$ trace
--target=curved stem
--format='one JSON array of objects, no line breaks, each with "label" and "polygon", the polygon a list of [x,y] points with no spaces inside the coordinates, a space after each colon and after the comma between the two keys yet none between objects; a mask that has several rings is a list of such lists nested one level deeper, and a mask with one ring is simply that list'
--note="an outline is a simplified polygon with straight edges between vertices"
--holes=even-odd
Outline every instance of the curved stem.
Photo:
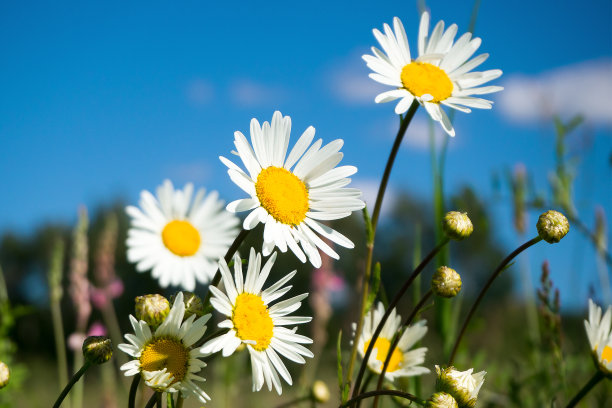
[{"label": "curved stem", "polygon": [[87,370],[92,363],[86,362],[73,376],[65,387],[60,394],[57,399],[52,408],[59,408],[61,404],[70,391],[73,386],[77,383],[82,376]]},{"label": "curved stem", "polygon": [[135,375],[130,386],[128,402],[128,408],[135,408],[135,402],[137,390],[141,379],[141,374],[136,374],[138,375]]},{"label": "curved stem", "polygon": [[312,398],[309,394],[305,396],[299,397],[289,401],[276,406],[276,408],[287,408],[297,404],[301,402],[311,400]]},{"label": "curved stem", "polygon": [[[376,390],[381,390],[385,374],[387,371],[393,352],[397,346],[401,338],[402,337],[398,331],[390,347],[389,348],[377,383]],[[421,299],[419,302],[414,308],[411,314],[407,317],[402,326],[402,327],[406,328],[410,325],[417,314],[431,296],[433,291],[430,289]],[[376,396],[373,404],[373,408],[376,408],[378,405],[378,396]]]},{"label": "curved stem", "polygon": [[355,397],[340,405],[339,408],[349,407],[350,405],[363,399],[369,398],[377,396],[387,395],[400,397],[411,401],[423,406],[425,405],[426,401],[422,400],[419,398],[411,394],[396,390],[379,390],[377,391],[372,391],[361,394]]},{"label": "curved stem", "polygon": [[574,397],[568,404],[566,408],[571,408],[575,406],[596,384],[604,378],[604,376],[602,372],[598,370],[593,376]]},{"label": "curved stem", "polygon": [[146,405],[145,404],[145,408],[153,408],[154,406],[158,401],[161,397],[161,392],[154,392],[151,396]]},{"label": "curved stem", "polygon": [[386,164],[377,195],[371,218],[371,236],[368,237],[365,269],[362,282],[362,291],[360,313],[358,320],[347,372],[347,383],[351,382],[353,370],[357,352],[357,346],[363,322],[369,289],[369,283],[372,265],[375,234],[384,196],[394,162],[406,131],[420,104],[415,100],[402,120],[397,134]]},{"label": "curved stem", "polygon": [[[394,307],[398,304],[401,299],[414,280],[424,268],[435,256],[449,241],[449,237],[446,237],[429,253],[417,267],[406,281],[402,287],[388,306],[377,327],[371,339],[362,361],[358,375],[353,389],[352,398],[355,398],[359,389],[367,364],[375,343],[379,336],[385,323]],[[353,341],[357,342],[359,332],[356,332],[355,339],[357,339]]]},{"label": "curved stem", "polygon": [[[242,229],[231,245],[228,249],[224,257],[226,263],[229,263],[231,259],[238,249],[248,234],[251,230]],[[217,286],[219,283],[221,278],[221,274],[218,269],[213,279],[208,286]],[[213,293],[209,290],[203,302],[204,308],[210,304],[210,299]]]},{"label": "curved stem", "polygon": [[488,289],[489,289],[493,282],[501,273],[510,262],[513,259],[520,253],[531,246],[541,241],[541,238],[538,236],[525,243],[516,249],[504,259],[494,271],[485,285],[480,292],[476,300],[472,306],[456,340],[448,362],[448,366],[452,365],[462,338],[470,321]]}]

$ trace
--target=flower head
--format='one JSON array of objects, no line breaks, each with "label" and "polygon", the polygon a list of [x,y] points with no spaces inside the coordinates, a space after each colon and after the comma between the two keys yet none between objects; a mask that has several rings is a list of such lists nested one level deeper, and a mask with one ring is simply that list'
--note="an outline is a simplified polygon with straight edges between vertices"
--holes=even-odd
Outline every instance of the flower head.
[{"label": "flower head", "polygon": [[444,30],[444,21],[438,22],[430,36],[429,31],[430,15],[425,11],[421,16],[418,38],[418,58],[412,59],[405,30],[399,18],[395,17],[393,23],[393,31],[389,25],[384,24],[384,34],[375,28],[373,32],[384,51],[372,46],[372,55],[364,55],[363,58],[372,72],[369,77],[380,83],[396,88],[382,93],[375,98],[376,103],[387,102],[400,99],[395,109],[396,114],[404,114],[415,100],[425,108],[433,120],[440,122],[446,132],[451,136],[455,135],[454,129],[442,105],[468,113],[474,108],[491,109],[492,102],[475,96],[499,91],[504,88],[497,86],[479,86],[502,75],[502,70],[491,70],[480,72],[471,71],[488,59],[488,54],[482,54],[470,59],[481,43],[480,38],[473,38],[471,33],[465,33],[456,42],[457,25],[453,24]]},{"label": "flower head", "polygon": [[442,226],[445,233],[451,239],[459,241],[469,237],[473,231],[473,225],[470,219],[466,213],[455,211],[448,211],[445,215],[442,221]]},{"label": "flower head", "polygon": [[612,378],[612,305],[609,305],[605,313],[602,318],[602,309],[589,298],[589,319],[584,321],[586,331],[594,360],[598,369],[608,376]]},{"label": "flower head", "polygon": [[446,266],[440,266],[434,273],[431,283],[431,287],[434,294],[441,297],[450,298],[455,296],[460,292],[462,285],[461,277],[455,270]]},{"label": "flower head", "polygon": [[192,395],[205,402],[211,398],[194,382],[205,380],[197,374],[206,364],[198,358],[205,356],[197,349],[190,348],[204,335],[210,314],[196,319],[195,314],[183,321],[185,310],[183,294],[179,292],[167,317],[161,325],[153,332],[147,323],[130,316],[130,320],[134,330],[134,334],[126,334],[125,338],[129,343],[120,344],[117,348],[135,358],[120,367],[126,376],[142,375],[147,385],[159,391],[170,392],[181,392],[184,397]]},{"label": "flower head", "polygon": [[244,221],[243,228],[249,230],[261,223],[265,224],[262,254],[267,257],[276,246],[283,253],[289,248],[303,263],[308,258],[314,267],[321,267],[321,258],[317,247],[333,258],[338,259],[338,255],[319,235],[344,247],[353,248],[354,244],[341,234],[320,222],[343,218],[364,207],[360,190],[344,187],[350,183],[349,177],[358,170],[352,166],[337,166],[344,155],[339,151],[344,141],[337,139],[322,147],[321,138],[312,144],[315,131],[312,125],[304,132],[287,156],[291,125],[291,118],[275,111],[271,123],[264,122],[262,127],[256,119],[252,119],[250,128],[251,145],[240,131],[235,132],[236,153],[242,161],[246,171],[224,157],[219,158],[227,166],[230,178],[251,197],[229,203],[227,209],[232,212],[251,211]]},{"label": "flower head", "polygon": [[457,401],[449,394],[445,392],[435,392],[425,404],[425,408],[458,408]]},{"label": "flower head", "polygon": [[10,378],[10,371],[8,367],[5,363],[0,361],[0,389],[1,389],[7,386],[9,382]]},{"label": "flower head", "polygon": [[104,336],[90,336],[85,339],[82,346],[82,350],[86,361],[95,364],[102,364],[110,360],[113,353],[113,349],[111,339]]},{"label": "flower head", "polygon": [[157,198],[147,191],[141,193],[140,208],[129,206],[125,209],[131,218],[131,227],[128,232],[127,245],[127,256],[129,261],[136,263],[136,268],[140,273],[151,269],[153,278],[158,279],[161,286],[166,287],[170,285],[179,286],[186,290],[193,291],[197,282],[208,283],[217,271],[217,259],[225,254],[237,234],[238,218],[223,209],[224,202],[218,199],[218,194],[214,191],[206,196],[204,189],[200,189],[193,198],[194,187],[190,182],[183,190],[175,189],[170,181],[166,180],[157,190]]},{"label": "flower head", "polygon": [[312,343],[312,339],[295,333],[297,328],[290,329],[283,326],[306,323],[311,321],[311,317],[289,316],[292,312],[296,311],[307,294],[299,295],[272,305],[271,303],[289,291],[292,286],[284,286],[297,272],[293,271],[263,291],[263,286],[277,257],[275,252],[261,268],[261,256],[251,248],[246,276],[243,276],[241,259],[236,255],[234,259],[234,279],[224,259],[219,262],[225,293],[216,287],[210,286],[212,294],[211,303],[216,310],[228,317],[218,327],[227,328],[228,332],[209,341],[200,349],[202,353],[214,353],[222,350],[222,356],[229,356],[242,344],[246,344],[251,358],[254,391],[259,391],[265,382],[270,390],[274,387],[279,394],[283,393],[279,375],[291,386],[292,379],[279,354],[297,363],[306,363],[302,356],[313,357],[313,353],[301,345]]},{"label": "flower head", "polygon": [[485,370],[473,375],[473,367],[466,371],[459,371],[452,367],[445,368],[443,369],[436,365],[437,379],[436,387],[437,391],[445,392],[451,395],[457,402],[459,408],[472,408],[475,406],[480,389],[484,382]]},{"label": "flower head", "polygon": [[165,297],[159,294],[147,294],[149,295],[137,296],[135,299],[135,314],[137,319],[145,321],[151,328],[156,328],[163,323],[170,311],[170,303]]},{"label": "flower head", "polygon": [[[423,338],[427,331],[426,321],[422,320],[404,329],[397,346],[392,353],[385,377],[392,381],[398,377],[415,376],[431,372],[427,368],[420,366],[425,360],[426,347],[410,350],[415,344]],[[393,337],[401,327],[401,317],[394,308],[375,342],[373,350],[369,357],[368,366],[373,372],[380,373],[389,351]],[[374,333],[385,312],[383,304],[379,302],[376,307],[370,310],[364,318],[364,323],[361,335],[359,337],[358,350],[362,358],[370,344]]]},{"label": "flower head", "polygon": [[561,213],[553,210],[549,210],[540,215],[536,226],[539,236],[548,243],[558,243],[569,231],[570,226],[566,217]]}]

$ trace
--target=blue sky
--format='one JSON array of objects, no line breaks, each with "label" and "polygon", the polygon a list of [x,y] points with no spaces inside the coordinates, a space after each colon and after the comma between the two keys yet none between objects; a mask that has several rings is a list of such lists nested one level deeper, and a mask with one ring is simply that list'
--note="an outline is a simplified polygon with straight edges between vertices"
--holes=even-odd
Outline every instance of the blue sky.
[{"label": "blue sky", "polygon": [[[141,189],[154,189],[166,177],[181,185],[187,181],[219,191],[228,201],[240,197],[240,192],[229,180],[217,157],[230,152],[235,129],[247,133],[250,119],[269,120],[276,109],[292,117],[294,139],[310,124],[324,141],[344,138],[344,163],[359,166],[355,181],[367,191],[379,178],[398,123],[391,104],[374,105],[373,97],[381,88],[367,77],[368,71],[360,57],[376,43],[371,31],[398,15],[404,22],[411,46],[415,48],[419,17],[416,2],[319,2],[248,4],[209,5],[203,2],[104,2],[38,2],[36,6],[19,2],[3,2],[0,6],[0,87],[0,186],[4,192],[0,210],[0,233],[10,230],[27,233],[43,222],[57,220],[73,222],[79,203],[92,207],[120,196],[135,204]],[[496,97],[493,110],[456,114],[457,137],[451,140],[447,165],[447,185],[450,193],[469,183],[484,198],[492,197],[491,174],[524,162],[540,190],[546,190],[548,171],[554,166],[551,112],[586,115],[590,137],[578,141],[582,155],[577,192],[580,215],[590,224],[596,202],[612,217],[612,180],[609,161],[612,145],[612,5],[608,0],[577,3],[573,1],[537,1],[512,3],[482,0],[475,34],[484,40],[479,51],[492,54],[482,69],[502,68],[504,75],[494,83],[507,87]],[[425,112],[418,112],[392,177],[391,188],[406,190],[427,200],[431,195],[430,157],[423,138],[427,125]],[[536,251],[530,259],[536,274],[542,259],[565,253],[558,265],[560,275],[579,274],[579,293],[570,290],[570,279],[563,279],[569,303],[583,306],[588,284],[596,282],[590,246],[572,236],[560,247]],[[460,32],[466,31],[473,2],[429,1],[433,21],[457,22]],[[500,225],[510,225],[510,207],[496,203],[493,208]],[[520,241],[510,227],[498,236],[509,250]],[[568,251],[576,254],[568,263]]]}]

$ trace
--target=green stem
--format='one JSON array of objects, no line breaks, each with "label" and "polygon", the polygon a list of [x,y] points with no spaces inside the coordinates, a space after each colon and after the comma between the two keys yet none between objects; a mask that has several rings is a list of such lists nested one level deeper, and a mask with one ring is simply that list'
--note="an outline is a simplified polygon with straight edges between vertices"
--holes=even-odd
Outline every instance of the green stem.
[{"label": "green stem", "polygon": [[538,236],[525,243],[516,249],[504,259],[494,271],[481,291],[469,312],[467,317],[455,342],[451,355],[449,359],[448,366],[452,365],[462,338],[470,321],[488,289],[489,289],[493,282],[501,273],[510,262],[513,259],[520,253],[543,239]]},{"label": "green stem", "polygon": [[[381,332],[384,325],[393,309],[399,302],[414,280],[424,268],[435,256],[449,241],[449,238],[444,238],[426,257],[413,272],[388,306],[377,327],[371,339],[362,361],[358,375],[353,388],[352,398],[356,397],[370,356],[374,346]],[[358,339],[358,331],[355,336],[356,340]]]},{"label": "green stem", "polygon": [[407,399],[422,406],[427,402],[411,394],[396,390],[379,390],[377,391],[372,391],[361,394],[352,398],[346,402],[340,405],[339,408],[348,407],[357,402],[363,399],[379,396],[386,395],[395,396]]},{"label": "green stem", "polygon": [[86,362],[74,375],[67,384],[62,391],[55,402],[52,408],[59,408],[61,404],[72,388],[76,384],[90,366],[92,363]]},{"label": "green stem", "polygon": [[596,384],[604,378],[604,376],[602,372],[598,370],[593,376],[574,397],[567,406],[567,408],[571,408],[575,406]]},{"label": "green stem", "polygon": [[309,394],[305,396],[299,397],[289,401],[276,406],[276,408],[287,408],[299,403],[305,401],[311,400],[312,398]]},{"label": "green stem", "polygon": [[182,408],[184,400],[181,393],[179,393],[176,403],[176,408]]},{"label": "green stem", "polygon": [[371,225],[372,231],[371,236],[367,243],[367,251],[365,267],[362,283],[362,291],[360,313],[358,320],[347,372],[347,383],[351,382],[353,370],[356,358],[358,341],[363,323],[369,290],[369,284],[372,266],[374,243],[377,225],[386,189],[394,162],[406,131],[419,106],[418,102],[415,100],[402,120],[393,145],[388,158],[376,199],[371,218]]},{"label": "green stem", "polygon": [[128,408],[135,408],[135,402],[137,390],[141,379],[141,374],[136,374],[138,375],[135,375],[132,381],[129,392],[128,404]]},{"label": "green stem", "polygon": [[161,392],[154,392],[151,396],[146,405],[145,404],[145,408],[153,408],[156,403],[160,400],[161,396]]}]

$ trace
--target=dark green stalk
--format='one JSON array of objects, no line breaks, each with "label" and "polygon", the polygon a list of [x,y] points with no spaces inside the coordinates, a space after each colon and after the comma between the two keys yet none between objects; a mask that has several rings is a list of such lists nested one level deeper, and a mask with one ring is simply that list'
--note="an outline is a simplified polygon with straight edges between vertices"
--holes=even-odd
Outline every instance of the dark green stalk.
[{"label": "dark green stalk", "polygon": [[543,239],[538,236],[525,243],[516,249],[504,259],[494,271],[481,291],[469,312],[454,345],[451,355],[449,359],[448,366],[452,365],[462,338],[470,321],[488,289],[489,289],[493,282],[501,273],[510,262],[513,259],[520,253]]},{"label": "dark green stalk", "polygon": [[602,372],[598,370],[593,376],[574,397],[568,404],[566,408],[571,408],[575,406],[596,384],[604,378],[604,376]]},{"label": "dark green stalk", "polygon": [[372,266],[375,234],[384,196],[394,162],[406,131],[419,106],[418,102],[415,100],[410,107],[406,115],[401,121],[399,129],[387,161],[373,210],[371,220],[371,235],[366,243],[367,249],[365,268],[362,284],[362,292],[360,312],[350,357],[347,373],[347,383],[351,382],[353,370],[357,352],[357,346],[363,322],[369,291],[369,284]]},{"label": "dark green stalk", "polygon": [[305,396],[299,397],[289,401],[276,406],[276,408],[287,408],[297,404],[301,402],[311,400],[312,398],[309,394]]},{"label": "dark green stalk", "polygon": [[81,368],[77,371],[64,388],[58,397],[56,401],[53,406],[53,408],[59,408],[61,404],[72,388],[79,380],[87,370],[90,366],[92,364],[86,361]]},{"label": "dark green stalk", "polygon": [[154,392],[151,396],[146,405],[145,404],[145,408],[153,408],[156,403],[161,399],[161,392]]},{"label": "dark green stalk", "polygon": [[400,397],[411,401],[423,406],[427,402],[411,394],[396,390],[380,390],[378,391],[372,391],[364,393],[352,398],[346,402],[340,405],[339,408],[349,407],[356,402],[360,401],[360,400],[377,396],[387,395]]},{"label": "dark green stalk", "polygon": [[[435,256],[449,241],[449,238],[444,238],[426,257],[413,272],[388,306],[371,339],[360,366],[359,372],[353,388],[352,398],[355,398],[359,390],[367,364],[375,343],[379,336],[385,323],[387,320],[393,309],[399,302],[414,280],[424,268]],[[357,340],[358,331],[355,337],[355,343]]]},{"label": "dark green stalk", "polygon": [[128,408],[135,408],[135,402],[137,390],[141,379],[141,374],[136,374],[138,375],[135,375],[130,386],[128,401]]}]

